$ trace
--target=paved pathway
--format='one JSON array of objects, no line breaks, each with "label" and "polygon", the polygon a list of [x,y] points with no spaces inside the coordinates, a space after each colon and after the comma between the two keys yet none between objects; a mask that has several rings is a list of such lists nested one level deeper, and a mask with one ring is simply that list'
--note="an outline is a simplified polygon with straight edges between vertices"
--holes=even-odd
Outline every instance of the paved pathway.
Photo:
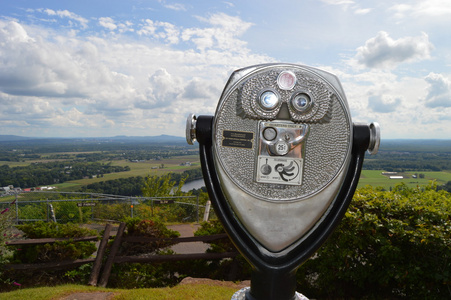
[{"label": "paved pathway", "polygon": [[[209,248],[208,244],[201,242],[190,242],[186,243],[180,243],[173,246],[170,248],[178,254],[203,253]],[[198,224],[180,224],[178,225],[171,225],[167,226],[167,228],[180,232],[180,237],[193,237],[195,231],[201,226]],[[87,228],[99,230],[99,232],[105,228],[105,225],[93,224],[85,225]],[[118,226],[114,224],[111,234],[114,235],[116,234]],[[98,241],[97,247],[100,242]],[[97,254],[95,252],[94,256]]]},{"label": "paved pathway", "polygon": [[[201,242],[190,242],[186,243],[180,243],[173,246],[170,248],[178,254],[201,253],[205,252],[209,248],[208,244]],[[195,231],[201,226],[196,224],[183,224],[179,225],[173,225],[167,226],[168,228],[179,232],[181,237],[193,237]]]}]

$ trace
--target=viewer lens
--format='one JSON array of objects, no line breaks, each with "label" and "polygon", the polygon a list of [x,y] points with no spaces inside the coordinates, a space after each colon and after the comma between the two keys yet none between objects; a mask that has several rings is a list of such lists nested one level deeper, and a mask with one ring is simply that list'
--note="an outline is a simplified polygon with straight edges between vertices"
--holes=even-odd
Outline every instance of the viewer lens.
[{"label": "viewer lens", "polygon": [[307,94],[301,93],[296,95],[292,98],[292,99],[291,103],[293,108],[297,111],[300,112],[304,112],[310,109],[312,102],[310,98]]},{"label": "viewer lens", "polygon": [[270,110],[273,109],[278,106],[279,102],[279,98],[274,91],[264,91],[260,96],[260,100],[259,102],[260,106],[266,110]]}]

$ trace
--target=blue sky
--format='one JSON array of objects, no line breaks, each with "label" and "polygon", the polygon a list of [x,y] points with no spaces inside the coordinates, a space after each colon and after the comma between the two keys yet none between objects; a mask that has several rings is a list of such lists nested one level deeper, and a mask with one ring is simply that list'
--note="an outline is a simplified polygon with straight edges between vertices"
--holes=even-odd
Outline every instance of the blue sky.
[{"label": "blue sky", "polygon": [[354,122],[380,122],[382,138],[451,138],[451,0],[406,1],[372,0],[356,2],[351,0],[257,1],[156,1],[137,0],[133,1],[104,0],[50,1],[0,0],[0,133],[36,137],[93,137],[123,135],[148,136],[164,134],[183,136],[188,113],[213,114],[222,90],[232,71],[250,65],[271,62],[299,63],[324,69],[337,75],[345,89]]}]

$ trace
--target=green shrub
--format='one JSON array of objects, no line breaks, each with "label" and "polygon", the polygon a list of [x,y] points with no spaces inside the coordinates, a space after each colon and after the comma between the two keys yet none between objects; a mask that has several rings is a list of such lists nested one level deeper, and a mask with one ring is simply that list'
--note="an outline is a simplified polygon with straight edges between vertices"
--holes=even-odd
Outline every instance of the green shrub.
[{"label": "green shrub", "polygon": [[12,257],[12,251],[7,245],[10,239],[15,236],[11,233],[13,219],[15,214],[14,205],[15,201],[7,204],[5,203],[1,203],[0,210],[0,287],[6,285],[11,285],[14,281],[9,277],[8,272],[5,272],[3,265],[8,263]]},{"label": "green shrub", "polygon": [[131,211],[130,203],[105,203],[107,202],[96,205],[93,209],[93,217],[97,219],[106,220],[121,220],[125,218],[130,217]]},{"label": "green shrub", "polygon": [[[196,236],[205,236],[226,233],[220,221],[216,219],[206,222],[202,222],[200,228],[193,234]],[[219,239],[209,242],[210,247],[207,252],[215,253],[230,252],[237,251],[236,247],[234,246],[229,237],[224,237],[226,238]]]},{"label": "green shrub", "polygon": [[139,288],[148,288],[161,287],[174,286],[181,281],[181,279],[176,267],[179,263],[175,262],[156,262],[158,263],[142,264],[136,263],[116,264],[114,265],[109,279],[108,286],[115,288],[124,288],[128,289]]},{"label": "green shrub", "polygon": [[78,207],[76,202],[69,202],[62,201],[64,202],[54,202],[52,203],[56,217],[59,223],[76,222],[81,223],[85,223],[92,218],[92,214],[91,207]]},{"label": "green shrub", "polygon": [[21,205],[20,205],[19,209],[19,213],[20,219],[27,220],[43,220],[47,219],[48,213],[48,207],[47,203],[31,203],[33,204]]},{"label": "green shrub", "polygon": [[[71,239],[66,241],[61,241],[40,245],[25,245],[16,247],[13,258],[15,262],[22,263],[30,263],[54,261],[82,259],[88,257],[97,250],[94,242],[73,242]],[[75,238],[87,236],[97,236],[97,231],[80,227],[75,224],[64,224],[37,222],[23,225],[18,225],[17,228],[24,232],[24,236],[31,239],[48,238]]]},{"label": "green shrub", "polygon": [[12,205],[9,205],[0,207],[0,213],[1,211],[0,218],[0,268],[2,264],[7,262],[7,258],[9,255],[9,250],[7,247],[7,243],[11,237],[11,230],[13,218],[14,217],[12,209]]},{"label": "green shrub", "polygon": [[126,228],[126,232],[124,233],[124,237],[131,236],[142,236],[152,238],[157,238],[158,240],[146,243],[138,243],[122,242],[120,249],[121,255],[127,256],[130,255],[146,254],[157,253],[174,244],[171,240],[163,240],[180,236],[179,232],[169,229],[162,223],[156,220],[142,220],[138,218],[125,218]]},{"label": "green shrub", "polygon": [[68,223],[66,224],[60,224],[52,222],[47,223],[40,221],[41,222],[30,223],[22,225],[17,225],[16,227],[23,232],[25,237],[32,239],[47,238],[73,238],[80,237],[93,236],[98,235],[97,231],[82,227],[77,224]]},{"label": "green shrub", "polygon": [[[109,286],[123,288],[142,288],[172,286],[178,283],[181,279],[177,271],[177,262],[159,262],[146,264],[130,263],[114,264],[109,281]],[[123,237],[132,236],[147,237],[161,239],[157,241],[141,243],[122,242],[119,250],[121,255],[125,256],[147,254],[171,255],[174,251],[166,249],[175,243],[171,241],[162,239],[174,238],[180,236],[179,232],[169,229],[161,222],[157,220],[143,220],[137,217],[132,218],[127,218],[123,219],[126,225],[126,230]]]},{"label": "green shrub", "polygon": [[[203,268],[199,265],[195,266],[198,272],[202,271],[204,275],[197,276],[202,277],[207,277],[212,279],[227,280],[246,280],[250,278],[251,271],[251,267],[241,254],[238,254],[235,258],[229,259],[211,261],[206,263]],[[200,228],[193,234],[196,236],[205,236],[226,233],[220,221],[216,219],[214,219],[207,222],[202,222]],[[228,237],[208,242],[209,246],[206,253],[238,252],[236,248]],[[194,262],[195,264],[199,264],[199,262]]]},{"label": "green shrub", "polygon": [[436,184],[432,182],[429,186],[421,188],[409,188],[403,184],[399,185],[390,192],[368,186],[358,190],[343,220],[327,242],[312,258],[304,264],[298,272],[299,290],[310,297],[317,298],[354,298],[358,299],[367,298],[371,299],[392,298],[423,299],[442,299],[451,298],[451,195],[445,191],[436,191]]},{"label": "green shrub", "polygon": [[90,277],[92,270],[92,264],[88,263],[90,264],[85,264],[71,270],[65,272],[63,276],[63,278],[68,280],[73,283],[80,284],[87,284],[90,278]]}]

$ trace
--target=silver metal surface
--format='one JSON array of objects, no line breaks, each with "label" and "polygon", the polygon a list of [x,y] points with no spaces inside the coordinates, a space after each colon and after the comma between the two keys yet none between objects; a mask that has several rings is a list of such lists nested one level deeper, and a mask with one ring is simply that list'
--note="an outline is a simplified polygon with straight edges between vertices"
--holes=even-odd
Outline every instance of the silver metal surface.
[{"label": "silver metal surface", "polygon": [[369,154],[373,155],[377,154],[378,151],[380,146],[380,127],[378,123],[376,122],[374,122],[370,124],[370,141],[368,149]]},{"label": "silver metal surface", "polygon": [[193,145],[193,144],[196,140],[196,124],[197,118],[194,114],[190,114],[187,119],[186,124],[186,140],[188,144]]},{"label": "silver metal surface", "polygon": [[[243,288],[233,294],[231,300],[245,300],[246,292],[247,292],[251,289],[248,287],[244,287],[246,288]],[[295,294],[295,299],[293,300],[309,300],[308,298],[301,294],[297,292]]]},{"label": "silver metal surface", "polygon": [[[303,240],[326,214],[344,179],[344,175],[348,169],[352,145],[353,127],[346,99],[339,82],[334,75],[313,68],[287,64],[264,65],[238,71],[232,75],[221,97],[215,116],[213,128],[213,140],[214,162],[219,175],[222,189],[238,218],[254,237],[266,248],[273,253],[279,252],[299,240]],[[264,128],[271,127],[274,123],[277,133],[281,132],[279,124],[289,124],[294,127],[308,126],[308,136],[302,137],[291,129],[281,135],[281,140],[277,137],[275,141],[285,141],[287,145],[296,140],[303,145],[281,152],[268,150],[263,156],[261,148]],[[271,111],[264,111],[255,101],[263,90],[275,90],[281,98],[282,105]],[[312,97],[312,108],[302,113],[291,111],[289,103],[295,93],[302,91]],[[292,72],[297,78],[294,86],[288,90],[281,89],[276,82],[281,72]],[[274,175],[273,179],[257,180],[259,176],[266,173]],[[276,179],[284,177],[291,179],[298,170],[301,177],[293,180]],[[279,175],[273,171],[277,168],[280,170]]]}]

